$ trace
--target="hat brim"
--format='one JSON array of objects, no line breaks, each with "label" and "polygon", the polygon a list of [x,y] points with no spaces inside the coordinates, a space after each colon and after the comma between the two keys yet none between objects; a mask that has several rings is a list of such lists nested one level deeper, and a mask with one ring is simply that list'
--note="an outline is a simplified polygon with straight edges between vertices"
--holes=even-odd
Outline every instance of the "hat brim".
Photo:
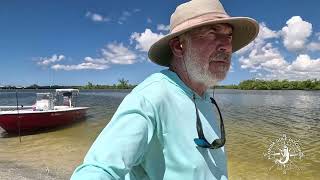
[{"label": "hat brim", "polygon": [[246,17],[231,17],[229,18],[225,18],[202,22],[197,24],[195,24],[186,29],[173,33],[167,35],[162,38],[153,44],[150,48],[148,54],[150,60],[159,65],[169,67],[172,54],[169,44],[169,41],[174,38],[190,30],[201,26],[221,23],[225,23],[229,24],[233,27],[232,38],[232,51],[235,52],[248,44],[255,39],[258,34],[259,30],[259,25],[254,19]]}]

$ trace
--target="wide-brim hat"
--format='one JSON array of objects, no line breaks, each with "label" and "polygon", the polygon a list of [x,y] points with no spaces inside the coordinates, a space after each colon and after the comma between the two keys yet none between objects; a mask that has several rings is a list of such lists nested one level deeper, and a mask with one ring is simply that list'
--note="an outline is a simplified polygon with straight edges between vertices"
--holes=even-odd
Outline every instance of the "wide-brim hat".
[{"label": "wide-brim hat", "polygon": [[230,24],[233,28],[232,37],[232,51],[235,52],[248,44],[255,39],[258,34],[259,30],[259,26],[256,20],[248,17],[230,17],[225,11],[221,3],[217,0],[192,0],[188,2],[180,5],[179,5],[171,16],[170,23],[170,33],[160,39],[151,46],[148,52],[149,59],[155,63],[162,66],[169,66],[172,55],[172,52],[169,45],[169,41],[174,38],[184,33],[200,26],[222,23]]}]

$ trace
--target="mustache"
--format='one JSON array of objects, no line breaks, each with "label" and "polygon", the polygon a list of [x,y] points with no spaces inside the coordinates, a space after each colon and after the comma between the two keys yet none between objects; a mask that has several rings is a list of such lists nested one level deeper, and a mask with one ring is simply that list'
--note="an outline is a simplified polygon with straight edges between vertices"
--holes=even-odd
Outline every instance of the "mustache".
[{"label": "mustache", "polygon": [[231,53],[219,52],[220,53],[216,53],[211,59],[210,57],[210,62],[213,62],[218,60],[222,60],[228,62],[230,62],[231,58],[232,53],[231,55]]}]

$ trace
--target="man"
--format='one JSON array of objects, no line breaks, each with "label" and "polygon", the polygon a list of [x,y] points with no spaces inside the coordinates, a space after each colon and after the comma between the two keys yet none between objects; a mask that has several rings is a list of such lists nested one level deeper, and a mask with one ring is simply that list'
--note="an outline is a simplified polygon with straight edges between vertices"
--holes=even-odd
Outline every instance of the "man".
[{"label": "man", "polygon": [[149,51],[149,57],[153,62],[170,68],[152,75],[140,84],[127,95],[115,113],[112,119],[93,144],[85,158],[83,164],[76,169],[71,179],[103,179],[158,180],[162,179],[171,180],[199,180],[228,179],[227,170],[223,121],[215,121],[214,107],[215,101],[210,96],[208,89],[219,81],[224,79],[230,67],[231,53],[238,50],[252,41],[258,33],[258,25],[255,20],[244,17],[229,17],[218,0],[192,0],[177,7],[171,17],[170,26],[171,30],[169,34],[153,44]]}]

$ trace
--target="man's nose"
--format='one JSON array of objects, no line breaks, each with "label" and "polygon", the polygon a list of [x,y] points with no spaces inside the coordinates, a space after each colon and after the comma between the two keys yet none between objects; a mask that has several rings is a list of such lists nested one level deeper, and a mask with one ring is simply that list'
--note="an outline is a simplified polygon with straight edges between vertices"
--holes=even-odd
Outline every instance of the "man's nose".
[{"label": "man's nose", "polygon": [[218,51],[222,52],[231,53],[232,51],[232,39],[229,37],[227,37],[223,36],[225,37],[220,37],[218,41],[219,41],[219,43],[217,49]]}]

